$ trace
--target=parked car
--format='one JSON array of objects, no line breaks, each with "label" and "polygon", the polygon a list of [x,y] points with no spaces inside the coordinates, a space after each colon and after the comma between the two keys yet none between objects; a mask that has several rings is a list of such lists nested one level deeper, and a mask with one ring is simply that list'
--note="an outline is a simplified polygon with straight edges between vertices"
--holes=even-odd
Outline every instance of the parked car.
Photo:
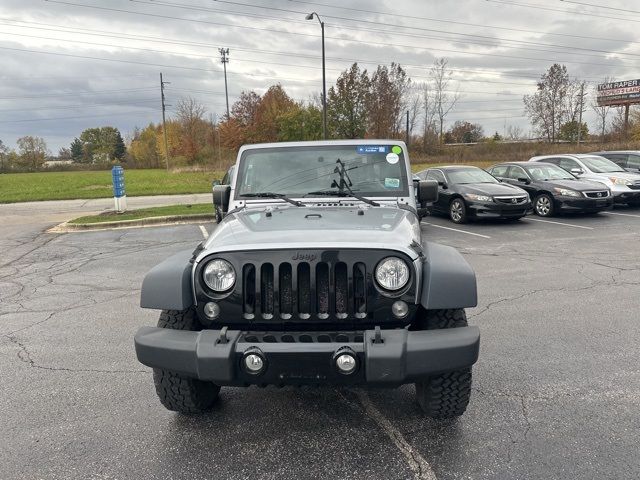
[{"label": "parked car", "polygon": [[[225,185],[229,185],[232,179],[235,166],[231,166],[226,173],[223,178],[220,184]],[[217,223],[221,222],[224,216],[224,213],[220,205],[215,204],[214,200],[215,219]],[[214,184],[213,187],[214,189],[216,184]]]},{"label": "parked car", "polygon": [[600,156],[589,154],[563,154],[561,155],[550,155],[533,157],[528,161],[550,163],[558,166],[582,179],[596,181],[604,184],[611,190],[615,203],[624,203],[635,206],[640,205],[640,175],[628,172],[610,160]]},{"label": "parked car", "polygon": [[464,223],[470,218],[485,217],[495,217],[516,220],[524,217],[531,208],[531,200],[526,191],[513,185],[502,183],[486,171],[474,166],[447,166],[436,168],[430,168],[418,173],[420,179],[437,181],[439,186],[438,192],[439,196],[432,208],[435,213],[447,214],[452,221],[459,224]]},{"label": "parked car", "polygon": [[194,251],[191,247],[164,260],[145,276],[141,290],[141,307],[161,310],[157,327],[142,327],[134,337],[138,361],[152,368],[156,392],[165,408],[188,414],[211,409],[222,386],[283,385],[397,386],[414,382],[418,402],[427,416],[442,419],[463,415],[471,395],[472,367],[479,355],[480,330],[467,324],[464,308],[477,306],[476,276],[464,257],[453,248],[431,242],[420,228],[415,199],[424,204],[437,200],[438,188],[434,181],[412,182],[406,144],[393,140],[347,140],[262,144],[242,146],[230,184],[214,186],[215,202],[225,214],[223,222]]},{"label": "parked car", "polygon": [[586,180],[581,180],[565,170],[551,163],[533,162],[510,162],[492,166],[488,170],[492,175],[502,181],[519,187],[527,191],[532,199],[534,213],[540,216],[549,217],[560,211],[577,211],[596,212],[613,207],[613,198],[609,188],[600,183]]},{"label": "parked car", "polygon": [[607,158],[626,170],[635,173],[640,172],[640,150],[626,150],[622,151],[611,151],[593,152],[592,155],[598,155]]}]

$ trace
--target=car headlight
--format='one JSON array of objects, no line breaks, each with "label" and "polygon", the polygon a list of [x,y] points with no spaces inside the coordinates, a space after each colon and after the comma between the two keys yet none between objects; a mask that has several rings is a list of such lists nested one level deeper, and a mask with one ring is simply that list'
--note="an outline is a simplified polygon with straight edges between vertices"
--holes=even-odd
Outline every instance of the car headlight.
[{"label": "car headlight", "polygon": [[214,259],[207,263],[203,271],[203,279],[206,285],[212,290],[216,292],[223,292],[229,290],[235,284],[236,276],[234,268],[228,261],[221,259]]},{"label": "car headlight", "polygon": [[557,188],[554,188],[555,192],[562,196],[577,197],[581,197],[582,195],[577,191],[569,189],[561,188],[555,187]]},{"label": "car headlight", "polygon": [[631,181],[620,177],[609,177],[609,180],[615,185],[631,185],[632,183]]},{"label": "car headlight", "polygon": [[474,194],[469,193],[465,195],[465,197],[471,200],[485,202],[490,202],[494,199],[490,196]]},{"label": "car headlight", "polygon": [[399,290],[405,286],[408,283],[410,276],[409,268],[406,263],[402,259],[395,257],[388,257],[380,261],[375,270],[375,275],[377,283],[384,289],[394,291]]}]

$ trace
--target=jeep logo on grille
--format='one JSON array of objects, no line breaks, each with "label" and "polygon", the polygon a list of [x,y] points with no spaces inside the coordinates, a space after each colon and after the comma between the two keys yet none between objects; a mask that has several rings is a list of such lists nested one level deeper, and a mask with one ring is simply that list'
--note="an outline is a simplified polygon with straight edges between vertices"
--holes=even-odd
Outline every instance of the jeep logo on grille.
[{"label": "jeep logo on grille", "polygon": [[303,261],[312,262],[318,257],[314,254],[308,253],[296,252],[296,253],[292,258],[292,260],[296,260]]}]

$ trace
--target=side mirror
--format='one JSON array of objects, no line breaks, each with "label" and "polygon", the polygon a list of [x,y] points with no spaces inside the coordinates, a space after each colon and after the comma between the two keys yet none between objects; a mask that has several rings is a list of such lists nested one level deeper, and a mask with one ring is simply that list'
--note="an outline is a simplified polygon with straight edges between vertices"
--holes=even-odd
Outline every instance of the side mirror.
[{"label": "side mirror", "polygon": [[220,180],[214,180],[212,183],[212,188],[216,186],[216,185],[220,185],[221,184]]},{"label": "side mirror", "polygon": [[446,182],[438,181],[437,183],[439,187],[441,187],[443,189],[447,189],[448,187],[447,183]]},{"label": "side mirror", "polygon": [[529,185],[531,183],[531,179],[522,177],[517,179],[518,181],[527,185]]},{"label": "side mirror", "polygon": [[437,202],[438,198],[438,182],[431,180],[422,180],[418,182],[418,192],[417,194],[418,200],[421,204]]},{"label": "side mirror", "polygon": [[231,185],[215,185],[213,188],[213,200],[214,206],[219,206],[221,211],[225,214],[228,210],[231,190]]},{"label": "side mirror", "polygon": [[583,174],[585,172],[580,168],[572,168],[570,171],[570,173],[577,175]]}]

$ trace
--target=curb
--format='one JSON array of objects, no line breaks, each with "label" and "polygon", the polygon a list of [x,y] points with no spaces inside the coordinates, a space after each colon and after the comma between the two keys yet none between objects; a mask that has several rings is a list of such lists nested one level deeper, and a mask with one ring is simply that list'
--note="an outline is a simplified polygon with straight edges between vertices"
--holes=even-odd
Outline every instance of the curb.
[{"label": "curb", "polygon": [[215,214],[209,214],[174,215],[166,216],[158,216],[139,219],[79,224],[73,224],[68,222],[64,222],[47,230],[47,233],[61,233],[102,230],[106,230],[122,228],[131,228],[151,226],[169,225],[195,223],[202,221],[211,221],[215,219]]}]

